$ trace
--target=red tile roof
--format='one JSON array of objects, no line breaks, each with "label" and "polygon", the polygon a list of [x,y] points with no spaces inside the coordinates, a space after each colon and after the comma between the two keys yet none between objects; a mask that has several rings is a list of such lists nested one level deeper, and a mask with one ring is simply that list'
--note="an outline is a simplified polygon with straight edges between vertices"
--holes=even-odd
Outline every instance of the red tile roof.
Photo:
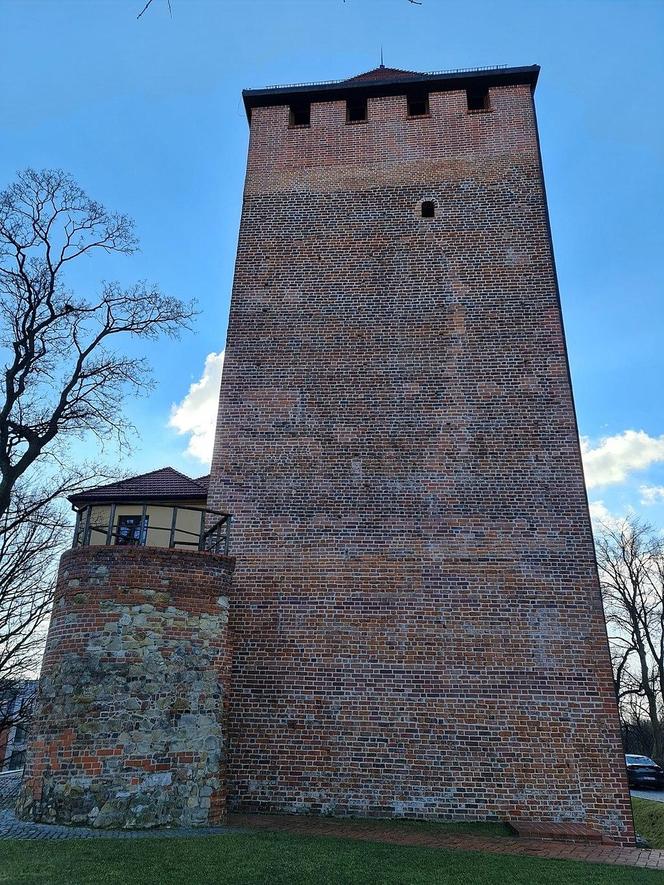
[{"label": "red tile roof", "polygon": [[174,500],[193,499],[207,499],[209,475],[193,479],[169,466],[154,471],[91,489],[69,496],[70,502],[75,505],[107,500],[131,500],[170,499]]},{"label": "red tile roof", "polygon": [[409,71],[381,66],[371,70],[347,79],[342,83],[353,83],[367,81],[391,80],[415,78],[423,76],[422,72]]},{"label": "red tile roof", "polygon": [[206,476],[197,477],[194,481],[199,484],[205,489],[206,495],[209,487],[210,474],[204,475]]}]

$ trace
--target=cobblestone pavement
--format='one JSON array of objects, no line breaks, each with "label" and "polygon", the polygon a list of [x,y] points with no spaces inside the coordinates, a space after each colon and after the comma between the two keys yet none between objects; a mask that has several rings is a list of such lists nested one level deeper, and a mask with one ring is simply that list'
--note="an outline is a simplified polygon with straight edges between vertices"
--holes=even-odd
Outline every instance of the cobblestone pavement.
[{"label": "cobblestone pavement", "polygon": [[471,834],[408,832],[388,824],[382,828],[377,820],[363,827],[361,822],[299,816],[261,815],[253,814],[230,814],[228,820],[229,826],[247,830],[258,829],[314,836],[329,836],[402,845],[538,857],[548,859],[561,859],[664,870],[664,851],[651,849],[625,848],[610,845],[573,843],[524,838],[478,836]]},{"label": "cobblestone pavement", "polygon": [[0,772],[0,808],[10,799],[17,797],[20,788],[22,771],[18,770],[19,771]]},{"label": "cobblestone pavement", "polygon": [[0,802],[0,839],[40,840],[95,839],[101,838],[132,839],[151,837],[181,837],[219,835],[235,832],[242,832],[239,828],[225,827],[185,828],[171,828],[140,830],[99,830],[90,828],[40,824],[18,820],[13,809],[13,801]]}]

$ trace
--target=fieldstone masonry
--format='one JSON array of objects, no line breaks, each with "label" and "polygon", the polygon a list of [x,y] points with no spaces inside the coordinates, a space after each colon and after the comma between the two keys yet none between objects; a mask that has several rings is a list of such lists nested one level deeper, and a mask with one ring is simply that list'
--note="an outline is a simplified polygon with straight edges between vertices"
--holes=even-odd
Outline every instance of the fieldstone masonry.
[{"label": "fieldstone masonry", "polygon": [[84,547],[67,552],[62,558],[23,786],[18,803],[19,815],[41,822],[81,824],[101,828],[144,828],[158,826],[195,826],[219,823],[226,811],[226,749],[225,716],[229,678],[228,597],[233,561],[222,556],[188,551],[121,547]]}]

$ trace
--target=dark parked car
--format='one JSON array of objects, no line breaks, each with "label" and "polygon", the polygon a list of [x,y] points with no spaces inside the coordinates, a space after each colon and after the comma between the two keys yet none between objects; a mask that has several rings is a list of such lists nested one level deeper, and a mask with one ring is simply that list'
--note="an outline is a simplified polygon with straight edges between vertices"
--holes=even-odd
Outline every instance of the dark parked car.
[{"label": "dark parked car", "polygon": [[664,789],[664,770],[651,759],[645,756],[628,754],[625,756],[627,768],[629,786],[633,788],[641,788]]}]

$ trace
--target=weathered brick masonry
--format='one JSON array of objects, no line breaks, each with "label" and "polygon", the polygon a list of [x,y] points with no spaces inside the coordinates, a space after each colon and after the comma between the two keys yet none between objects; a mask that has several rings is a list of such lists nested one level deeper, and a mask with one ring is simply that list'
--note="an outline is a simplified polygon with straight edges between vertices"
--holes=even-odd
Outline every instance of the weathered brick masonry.
[{"label": "weathered brick masonry", "polygon": [[[490,112],[468,113],[465,90],[451,82],[431,87],[428,117],[407,119],[406,93],[368,97],[368,122],[347,125],[344,96],[312,103],[310,128],[289,128],[288,99],[255,100],[209,504],[234,513],[234,548],[238,553],[230,618],[235,643],[230,714],[230,804],[236,808],[476,819],[495,817],[585,821],[628,843],[633,833],[549,234],[531,86],[502,79],[490,88]],[[422,200],[435,201],[435,218],[421,217]]]},{"label": "weathered brick masonry", "polygon": [[201,825],[218,822],[226,812],[226,743],[225,726],[230,657],[227,629],[228,595],[234,561],[218,555],[177,550],[117,546],[76,548],[61,559],[55,604],[49,632],[18,813],[38,821],[75,823],[104,827],[148,827],[160,825]]}]

